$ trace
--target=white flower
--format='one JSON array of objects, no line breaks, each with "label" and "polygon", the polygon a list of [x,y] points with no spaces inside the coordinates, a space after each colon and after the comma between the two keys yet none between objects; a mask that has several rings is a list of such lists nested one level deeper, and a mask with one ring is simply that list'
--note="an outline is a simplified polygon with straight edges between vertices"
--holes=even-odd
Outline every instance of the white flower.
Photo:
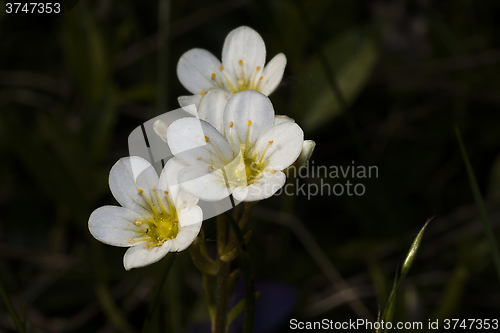
[{"label": "white flower", "polygon": [[230,32],[225,40],[222,52],[222,63],[211,53],[207,50],[195,48],[184,53],[178,62],[177,71],[179,79],[186,89],[195,95],[179,97],[179,104],[183,107],[193,104],[198,105],[203,95],[210,89],[214,87],[224,87],[230,94],[250,89],[258,91],[267,96],[273,92],[281,81],[286,63],[286,56],[281,53],[277,55],[265,66],[266,54],[265,44],[261,36],[254,30],[246,26],[242,26]]},{"label": "white flower", "polygon": [[248,90],[237,93],[226,102],[220,90],[215,89],[206,96],[212,100],[207,105],[210,109],[206,114],[202,112],[205,102],[200,105],[200,119],[188,117],[174,121],[166,130],[166,138],[172,153],[188,165],[178,173],[179,181],[183,189],[201,199],[208,201],[219,201],[232,193],[238,201],[256,201],[268,198],[284,185],[286,176],[282,171],[296,160],[302,151],[303,143],[303,133],[300,127],[288,117],[274,115],[274,110],[268,97],[256,91]]},{"label": "white flower", "polygon": [[165,166],[159,178],[155,170],[149,162],[140,157],[134,156],[120,159],[110,170],[109,183],[112,194],[123,207],[111,206],[104,206],[97,209],[92,213],[89,219],[89,230],[94,237],[103,243],[123,247],[130,247],[126,252],[124,258],[124,267],[128,270],[135,267],[141,267],[156,262],[165,256],[168,252],[181,251],[187,248],[198,234],[202,224],[202,209],[197,205],[198,199],[183,191],[177,183],[177,173],[185,166],[182,162],[174,158],[170,159]]}]

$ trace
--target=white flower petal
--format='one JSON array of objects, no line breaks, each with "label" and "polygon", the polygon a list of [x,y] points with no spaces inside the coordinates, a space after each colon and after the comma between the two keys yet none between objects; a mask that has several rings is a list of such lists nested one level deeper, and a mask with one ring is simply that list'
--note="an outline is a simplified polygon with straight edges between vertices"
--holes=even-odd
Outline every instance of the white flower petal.
[{"label": "white flower petal", "polygon": [[182,189],[202,200],[209,201],[218,201],[230,196],[230,191],[227,186],[222,170],[217,170],[213,171],[208,169],[206,165],[193,165],[187,167],[180,171],[178,176]]},{"label": "white flower petal", "polygon": [[314,141],[312,140],[305,140],[303,143],[303,147],[301,152],[299,156],[295,162],[294,163],[295,166],[299,168],[305,165],[310,158],[313,152],[316,145]]},{"label": "white flower petal", "polygon": [[[232,82],[237,82],[238,79],[243,79],[243,74],[247,80],[251,78],[257,67],[263,68],[265,63],[266,53],[265,43],[260,35],[254,30],[246,26],[242,26],[230,32],[225,40],[222,53],[222,62],[225,72],[230,78]],[[239,63],[240,59],[243,63],[242,65]]]},{"label": "white flower petal", "polygon": [[232,143],[238,150],[241,144],[249,145],[245,148],[249,149],[261,135],[268,131],[274,125],[274,109],[268,97],[254,90],[245,90],[234,95],[228,100],[224,114],[224,121],[225,135],[228,141]]},{"label": "white flower petal", "polygon": [[179,218],[180,229],[178,234],[176,238],[172,240],[172,246],[171,251],[181,251],[187,248],[193,241],[199,233],[202,223],[203,218],[203,214],[202,209],[198,206],[189,206],[185,208],[180,210],[178,214]]},{"label": "white flower petal", "polygon": [[280,189],[285,184],[286,178],[285,174],[280,171],[273,172],[267,171],[260,174],[258,178],[259,180],[248,186],[244,186],[236,188],[233,192],[233,195],[236,200],[249,202],[262,200],[270,197]]},{"label": "white flower petal", "polygon": [[259,91],[266,95],[270,94],[274,91],[281,81],[283,76],[287,61],[285,56],[282,52],[273,58],[265,67],[262,76],[263,78],[260,83],[259,87]]},{"label": "white flower petal", "polygon": [[183,54],[179,60],[177,67],[177,74],[182,85],[193,94],[200,94],[201,91],[207,91],[212,87],[217,85],[216,81],[211,77],[212,72],[221,75],[219,67],[221,64],[219,60],[211,53],[207,50],[195,48],[190,50]]},{"label": "white flower petal", "polygon": [[295,122],[294,119],[291,118],[287,116],[281,115],[276,115],[275,118],[274,125],[276,125],[287,122]]},{"label": "white flower petal", "polygon": [[147,244],[143,243],[132,247],[127,250],[124,256],[123,260],[124,266],[126,270],[130,270],[132,268],[142,267],[156,262],[163,258],[170,250],[173,243],[170,240],[165,242],[162,246],[151,246],[147,249]]},{"label": "white flower petal", "polygon": [[249,155],[253,156],[256,152],[259,157],[265,151],[263,163],[267,169],[282,170],[290,165],[298,158],[303,146],[303,131],[296,123],[286,122],[275,126],[259,138]]},{"label": "white flower petal", "polygon": [[153,127],[154,132],[164,141],[167,142],[166,135],[168,127],[168,126],[165,122],[161,120],[158,120],[154,122]]},{"label": "white flower petal", "polygon": [[[199,200],[193,196],[181,189],[180,184],[178,180],[178,172],[188,165],[183,162],[177,158],[173,157],[168,161],[163,169],[159,179],[158,188],[161,192],[168,191],[171,199],[177,210],[184,206],[192,206],[197,204]],[[168,204],[165,196],[161,193],[160,197],[165,208],[167,210]]]},{"label": "white flower petal", "polygon": [[187,112],[191,114],[196,117],[197,117],[197,112],[199,105],[200,102],[203,96],[204,95],[198,94],[194,94],[196,95],[186,96],[180,96],[178,99],[179,105]]},{"label": "white flower petal", "polygon": [[203,97],[199,105],[198,112],[199,119],[205,120],[216,128],[220,133],[224,134],[223,124],[223,120],[224,110],[228,100],[232,95],[229,91],[223,88],[216,87],[209,90]]},{"label": "white flower petal", "polygon": [[104,206],[95,210],[90,216],[88,224],[90,232],[96,239],[104,243],[115,246],[126,247],[134,245],[130,240],[139,241],[142,235],[139,228],[134,222],[143,218],[140,215],[133,211],[126,208],[114,206]]},{"label": "white flower petal", "polygon": [[190,165],[195,164],[213,165],[217,168],[222,167],[227,161],[231,161],[234,157],[230,146],[226,139],[211,125],[204,121],[193,118],[183,118],[173,122],[169,127],[167,131],[167,142],[173,155]]},{"label": "white flower petal", "polygon": [[[144,198],[144,194],[151,200],[154,196],[152,189],[158,182],[158,176],[153,166],[146,160],[140,157],[134,156],[122,158],[111,168],[109,179],[109,183],[111,191],[116,200],[124,207],[134,211],[146,218],[150,216],[152,212],[150,207]],[[142,195],[138,191],[139,189],[144,190]]]}]

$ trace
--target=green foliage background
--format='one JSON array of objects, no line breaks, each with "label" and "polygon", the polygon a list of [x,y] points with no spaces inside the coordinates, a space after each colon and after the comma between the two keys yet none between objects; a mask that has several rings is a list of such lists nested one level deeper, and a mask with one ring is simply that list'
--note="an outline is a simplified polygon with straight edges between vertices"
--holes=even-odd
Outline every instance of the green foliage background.
[{"label": "green foliage background", "polygon": [[[68,13],[42,26],[12,33],[4,10],[0,10],[0,278],[19,313],[28,320],[28,332],[138,332],[148,312],[148,305],[167,259],[146,268],[126,272],[122,265],[123,249],[100,244],[88,233],[87,220],[93,210],[102,205],[115,203],[108,189],[107,177],[113,162],[128,154],[127,137],[135,127],[157,115],[177,108],[176,97],[187,94],[175,75],[177,61],[184,52],[196,46],[207,49],[219,57],[226,33],[241,25],[249,25],[264,36],[269,58],[282,51],[289,60],[283,81],[271,98],[277,113],[293,117],[317,145],[312,159],[317,166],[377,165],[378,179],[351,179],[366,186],[365,196],[278,196],[256,205],[249,227],[254,231],[249,247],[257,279],[275,281],[291,286],[299,297],[289,318],[344,321],[358,317],[345,300],[338,283],[347,283],[360,309],[376,318],[379,304],[383,307],[388,297],[397,265],[402,262],[411,243],[428,217],[435,215],[424,236],[418,256],[399,293],[395,319],[405,321],[452,318],[498,318],[500,305],[499,284],[453,129],[459,126],[496,234],[500,224],[500,2],[489,0],[406,1],[232,0],[167,2],[168,14],[159,14],[157,1],[82,1]],[[151,332],[186,332],[192,324],[209,320],[202,300],[201,279],[186,252],[177,254],[157,311],[152,320]],[[0,303],[0,332],[16,331],[6,309]],[[300,184],[344,183],[345,179],[300,178]],[[215,239],[215,222],[205,222],[206,238]],[[158,32],[159,15],[165,27],[165,40]],[[287,318],[275,332],[289,332]]]}]

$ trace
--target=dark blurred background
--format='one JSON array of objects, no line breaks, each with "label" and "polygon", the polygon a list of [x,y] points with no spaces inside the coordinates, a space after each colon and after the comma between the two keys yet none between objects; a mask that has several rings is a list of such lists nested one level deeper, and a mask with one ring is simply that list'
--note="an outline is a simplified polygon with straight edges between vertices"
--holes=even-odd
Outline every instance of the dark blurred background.
[{"label": "dark blurred background", "polygon": [[[232,29],[245,24],[260,32],[266,43],[268,59],[282,51],[289,60],[281,86],[270,96],[277,114],[292,116],[304,130],[306,138],[315,140],[314,165],[347,167],[351,165],[378,166],[378,178],[349,180],[366,186],[365,195],[277,196],[257,204],[248,227],[254,231],[249,247],[255,271],[257,289],[263,292],[258,301],[256,332],[289,332],[289,319],[344,321],[366,316],[375,321],[379,307],[385,306],[397,268],[428,217],[435,216],[424,235],[420,252],[398,296],[396,321],[423,321],[451,318],[498,318],[500,305],[499,282],[472,194],[453,127],[459,126],[496,234],[500,224],[500,2],[463,0],[368,1],[270,0],[164,1],[155,1],[81,1],[67,13],[34,27],[13,31],[3,8],[0,12],[0,278],[19,313],[27,318],[29,332],[139,332],[147,314],[154,287],[162,277],[166,259],[148,267],[125,272],[122,263],[124,249],[103,245],[91,237],[87,225],[89,214],[100,205],[115,204],[108,187],[108,172],[117,159],[128,155],[127,137],[133,129],[149,119],[178,107],[177,96],[188,94],[175,76],[178,57],[193,47],[206,48],[220,58],[224,38]],[[186,251],[175,256],[150,332],[203,332],[207,319],[200,277]],[[346,179],[314,177],[298,178],[299,185],[346,183]],[[4,305],[0,303],[0,332],[12,332],[16,329]],[[216,238],[214,221],[204,223],[208,243]]]}]

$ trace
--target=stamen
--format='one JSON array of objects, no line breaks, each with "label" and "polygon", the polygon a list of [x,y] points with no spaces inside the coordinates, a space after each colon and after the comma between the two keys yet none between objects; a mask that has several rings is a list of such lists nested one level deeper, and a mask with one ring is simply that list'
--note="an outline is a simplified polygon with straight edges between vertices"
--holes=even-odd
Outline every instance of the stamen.
[{"label": "stamen", "polygon": [[263,160],[268,148],[273,144],[273,141],[268,141],[268,144],[265,149],[259,160],[259,165],[261,165]]},{"label": "stamen", "polygon": [[167,214],[166,210],[165,210],[161,200],[156,190],[156,187],[153,186],[153,190],[161,209],[162,213]]},{"label": "stamen", "polygon": [[168,191],[164,191],[165,196],[166,194],[167,201],[169,205],[170,214],[172,217],[174,213],[172,204],[169,197],[169,193]]},{"label": "stamen", "polygon": [[[142,189],[138,189],[138,192],[143,195],[144,200],[148,203],[150,207],[154,214],[154,215],[158,215],[159,214],[154,207],[153,203],[151,201],[146,195]],[[154,191],[157,189],[153,188]]]}]

